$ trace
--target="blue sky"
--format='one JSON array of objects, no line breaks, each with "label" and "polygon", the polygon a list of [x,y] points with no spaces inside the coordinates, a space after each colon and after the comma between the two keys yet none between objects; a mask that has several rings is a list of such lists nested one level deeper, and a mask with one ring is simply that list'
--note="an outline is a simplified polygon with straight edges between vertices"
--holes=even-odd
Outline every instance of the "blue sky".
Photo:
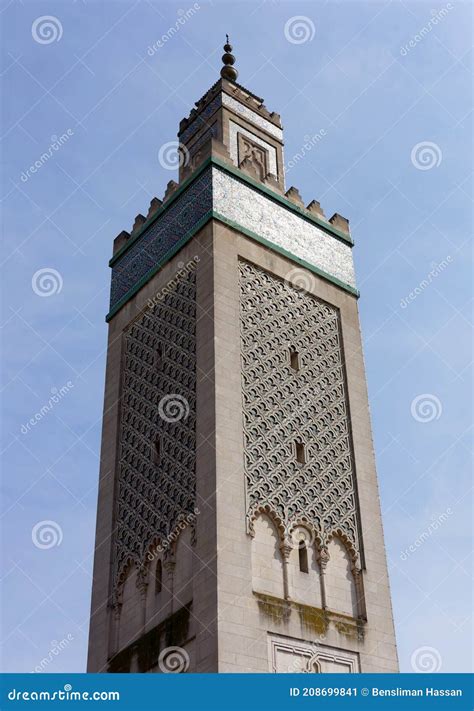
[{"label": "blue sky", "polygon": [[[31,671],[49,654],[45,672],[85,670],[98,471],[109,285],[112,240],[123,229],[130,230],[137,212],[146,212],[152,196],[163,197],[167,182],[177,175],[159,165],[159,146],[175,139],[179,121],[217,79],[225,32],[232,36],[240,81],[283,116],[287,161],[301,152],[306,139],[324,130],[323,136],[288,173],[286,186],[297,185],[306,203],[317,198],[328,216],[337,211],[350,219],[354,238],[362,328],[401,671],[414,671],[426,646],[429,666],[440,671],[469,671],[472,667],[470,638],[472,486],[470,456],[471,273],[471,120],[471,9],[469,3],[393,2],[205,2],[151,57],[148,51],[194,3],[119,0],[4,1],[1,7],[4,97],[1,126],[3,161],[2,333],[3,337],[3,626],[3,671]],[[293,17],[302,15],[307,42],[289,42],[284,26]],[[52,34],[41,35],[35,20],[46,15],[56,18]],[[52,521],[52,545],[37,536],[43,521]],[[53,399],[53,405],[28,429],[25,424]],[[50,149],[51,155],[35,173],[26,171]],[[52,651],[60,640],[67,640],[57,657]]]}]

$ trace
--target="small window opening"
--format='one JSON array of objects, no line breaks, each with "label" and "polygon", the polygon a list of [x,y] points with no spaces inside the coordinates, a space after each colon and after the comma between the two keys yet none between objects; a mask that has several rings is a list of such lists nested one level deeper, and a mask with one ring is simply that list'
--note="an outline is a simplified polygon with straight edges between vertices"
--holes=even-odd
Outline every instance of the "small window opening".
[{"label": "small window opening", "polygon": [[157,347],[156,352],[156,367],[158,368],[162,368],[163,362],[163,357],[164,353],[163,350],[163,346],[160,342]]},{"label": "small window opening", "polygon": [[299,442],[295,442],[296,457],[296,461],[300,464],[305,464],[306,461],[305,456],[305,449],[303,443]]},{"label": "small window opening", "polygon": [[161,592],[162,588],[162,564],[161,560],[158,560],[156,567],[155,578],[155,595],[159,594]]},{"label": "small window opening", "polygon": [[304,573],[308,573],[308,554],[306,545],[306,541],[301,541],[299,545],[298,551],[299,555],[299,567],[300,571]]},{"label": "small window opening", "polygon": [[292,369],[296,372],[300,371],[299,353],[294,347],[290,348],[290,365]]},{"label": "small window opening", "polygon": [[153,445],[152,450],[152,454],[153,464],[158,465],[160,461],[161,451],[161,444],[160,439],[161,438],[157,437]]}]

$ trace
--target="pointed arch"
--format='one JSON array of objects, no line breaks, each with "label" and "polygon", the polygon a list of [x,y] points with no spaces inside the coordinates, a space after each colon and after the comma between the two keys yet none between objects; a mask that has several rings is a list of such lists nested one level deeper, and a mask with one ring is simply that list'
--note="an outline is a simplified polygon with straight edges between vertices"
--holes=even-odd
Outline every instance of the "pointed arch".
[{"label": "pointed arch", "polygon": [[253,535],[251,544],[252,572],[252,587],[254,591],[280,598],[285,597],[284,584],[283,559],[281,549],[281,535],[271,516],[266,512],[261,512],[253,518]]},{"label": "pointed arch", "polygon": [[353,574],[354,566],[354,553],[341,536],[335,533],[328,538],[327,551],[328,556],[324,579],[325,583],[326,604],[329,609],[355,618],[359,617],[358,606],[358,599],[356,582]]}]

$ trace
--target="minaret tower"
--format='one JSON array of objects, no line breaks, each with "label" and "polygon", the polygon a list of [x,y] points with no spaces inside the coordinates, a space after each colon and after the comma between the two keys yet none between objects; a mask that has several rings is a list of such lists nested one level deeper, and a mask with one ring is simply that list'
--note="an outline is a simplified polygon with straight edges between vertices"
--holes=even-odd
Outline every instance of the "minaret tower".
[{"label": "minaret tower", "polygon": [[170,181],[162,199],[153,198],[146,216],[138,215],[130,233],[122,232],[114,241],[104,413],[88,667],[91,672],[392,672],[398,668],[361,344],[349,221],[336,213],[328,220],[316,199],[305,206],[296,187],[286,189],[281,116],[267,110],[260,98],[239,84],[228,36],[220,77],[179,125],[179,182]]}]

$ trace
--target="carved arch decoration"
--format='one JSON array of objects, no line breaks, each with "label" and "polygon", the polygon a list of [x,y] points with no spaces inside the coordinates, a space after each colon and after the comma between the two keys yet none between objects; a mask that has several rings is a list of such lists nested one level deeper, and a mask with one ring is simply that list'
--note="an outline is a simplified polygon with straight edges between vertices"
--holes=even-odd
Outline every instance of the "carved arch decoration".
[{"label": "carved arch decoration", "polygon": [[[172,541],[174,532],[184,519],[192,523],[196,508],[195,452],[196,448],[196,335],[196,294],[195,271],[176,276],[161,294],[154,307],[148,308],[133,321],[124,333],[122,364],[120,430],[117,473],[112,598],[119,599],[124,579],[123,571],[132,560],[139,570],[141,579],[146,581],[148,571],[147,556],[154,542]],[[153,444],[159,435],[161,444],[159,462],[153,456]],[[156,355],[163,343],[162,354],[158,367]]]},{"label": "carved arch decoration", "polygon": [[[305,524],[313,530],[319,547],[324,551],[331,536],[339,534],[350,551],[356,567],[360,569],[361,543],[354,463],[353,458],[339,315],[337,308],[315,297],[307,291],[279,278],[248,262],[240,260],[240,286],[242,393],[244,433],[244,461],[248,534],[252,534],[254,518],[259,511],[270,512],[284,536],[298,523]],[[305,442],[307,455],[305,464],[296,463],[292,445],[296,435]],[[289,347],[297,348],[300,366],[297,374],[291,367],[288,352]],[[301,268],[302,277],[309,287],[313,276]]]}]

